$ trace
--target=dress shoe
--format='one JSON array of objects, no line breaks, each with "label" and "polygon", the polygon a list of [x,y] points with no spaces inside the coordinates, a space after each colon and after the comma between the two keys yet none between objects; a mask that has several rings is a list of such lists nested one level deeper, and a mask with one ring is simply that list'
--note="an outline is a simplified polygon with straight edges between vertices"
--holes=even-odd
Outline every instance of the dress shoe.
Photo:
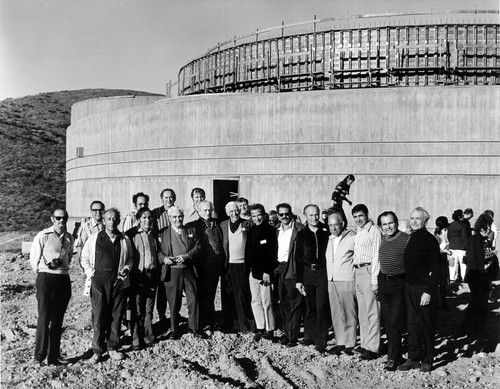
[{"label": "dress shoe", "polygon": [[262,330],[258,330],[255,334],[253,340],[256,342],[260,341],[263,335],[264,334],[260,331]]},{"label": "dress shoe", "polygon": [[168,340],[178,340],[180,339],[180,335],[176,332],[171,332],[168,337]]},{"label": "dress shoe", "polygon": [[297,340],[290,340],[286,345],[286,346],[291,348],[297,346],[298,344]]},{"label": "dress shoe", "polygon": [[287,346],[290,341],[286,336],[283,336],[279,341],[280,344],[284,346]]},{"label": "dress shoe", "polygon": [[355,355],[353,351],[353,348],[351,347],[347,348],[344,348],[342,351],[345,355],[349,356],[353,356]]},{"label": "dress shoe", "polygon": [[369,350],[365,350],[365,353],[361,355],[360,359],[361,358],[363,360],[373,360],[378,358],[379,356],[379,354],[371,351]]},{"label": "dress shoe", "polygon": [[315,351],[321,354],[324,354],[326,352],[326,348],[322,347],[315,346]]},{"label": "dress shoe", "polygon": [[361,355],[365,354],[366,350],[363,347],[359,346],[352,349],[354,350],[352,350],[355,354],[359,354]]},{"label": "dress shoe", "polygon": [[111,359],[118,360],[122,360],[126,357],[125,356],[123,353],[116,350],[109,350],[108,353]]},{"label": "dress shoe", "polygon": [[132,347],[132,351],[139,351],[143,349],[144,347],[141,345],[133,345]]},{"label": "dress shoe", "polygon": [[197,331],[190,330],[190,333],[195,337],[199,339],[208,339],[209,337],[205,332],[197,330]]},{"label": "dress shoe", "polygon": [[274,336],[274,331],[266,331],[262,334],[262,338],[268,340],[273,340]]},{"label": "dress shoe", "polygon": [[407,371],[412,369],[416,369],[420,368],[420,362],[416,361],[413,361],[409,359],[408,358],[405,362],[397,367],[397,370],[402,371]]},{"label": "dress shoe", "polygon": [[422,362],[420,367],[420,371],[423,372],[430,372],[432,369],[432,364],[427,363],[423,362]]},{"label": "dress shoe", "polygon": [[48,365],[58,366],[67,365],[71,362],[70,361],[62,357],[57,357],[59,358],[52,359],[48,359],[47,362]]},{"label": "dress shoe", "polygon": [[314,342],[310,339],[308,339],[304,338],[299,341],[300,344],[304,346],[308,346],[314,344]]},{"label": "dress shoe", "polygon": [[343,345],[335,345],[328,351],[332,354],[335,355],[340,356],[342,352],[345,348],[345,346]]},{"label": "dress shoe", "polygon": [[397,365],[395,360],[388,360],[384,367],[384,370],[389,371],[395,371],[397,369]]}]

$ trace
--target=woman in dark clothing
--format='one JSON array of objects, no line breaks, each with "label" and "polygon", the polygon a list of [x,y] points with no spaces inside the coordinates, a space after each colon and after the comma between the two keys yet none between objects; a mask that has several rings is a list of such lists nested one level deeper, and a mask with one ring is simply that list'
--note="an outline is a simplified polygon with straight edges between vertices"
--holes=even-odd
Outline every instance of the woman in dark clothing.
[{"label": "woman in dark clothing", "polygon": [[439,302],[443,310],[448,310],[446,299],[446,288],[449,283],[448,260],[448,255],[451,255],[451,251],[449,249],[449,242],[447,238],[447,233],[449,225],[448,219],[444,216],[441,216],[436,219],[435,223],[436,227],[434,234],[439,244],[440,250],[440,269],[441,273],[439,279],[438,285],[439,289]]},{"label": "woman in dark clothing", "polygon": [[467,241],[468,239],[467,226],[462,222],[463,216],[463,211],[459,209],[454,211],[452,217],[453,221],[449,226],[447,234],[449,242],[449,248],[452,252],[452,260],[449,267],[449,277],[451,282],[460,280],[463,281],[466,269],[466,265],[464,260]]},{"label": "woman in dark clothing", "polygon": [[465,280],[468,284],[470,289],[471,299],[465,313],[461,327],[467,333],[484,330],[486,322],[488,310],[489,276],[490,272],[496,272],[498,269],[497,251],[492,249],[491,244],[487,238],[489,232],[491,227],[492,219],[487,215],[483,214],[477,220],[474,227],[475,234],[469,240],[467,246],[467,272],[465,276]]}]

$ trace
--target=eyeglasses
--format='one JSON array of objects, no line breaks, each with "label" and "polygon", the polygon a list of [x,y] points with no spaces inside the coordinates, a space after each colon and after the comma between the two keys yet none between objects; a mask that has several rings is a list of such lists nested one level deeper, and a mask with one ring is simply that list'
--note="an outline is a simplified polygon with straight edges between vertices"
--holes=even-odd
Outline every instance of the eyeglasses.
[{"label": "eyeglasses", "polygon": [[286,217],[284,216],[289,217],[290,213],[279,213],[278,215],[281,217]]},{"label": "eyeglasses", "polygon": [[105,210],[101,209],[91,209],[92,212],[102,212]]},{"label": "eyeglasses", "polygon": [[53,216],[55,220],[60,221],[58,220],[62,220],[66,221],[69,219],[65,216]]}]

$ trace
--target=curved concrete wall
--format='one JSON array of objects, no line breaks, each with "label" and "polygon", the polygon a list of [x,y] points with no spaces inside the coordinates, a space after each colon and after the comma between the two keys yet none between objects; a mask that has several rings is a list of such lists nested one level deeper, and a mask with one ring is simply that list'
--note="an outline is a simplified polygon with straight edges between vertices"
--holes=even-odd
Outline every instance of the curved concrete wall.
[{"label": "curved concrete wall", "polygon": [[[450,216],[454,209],[471,207],[477,212],[500,205],[500,86],[471,87],[383,88],[377,89],[304,92],[285,94],[225,94],[193,96],[159,100],[151,104],[110,110],[108,99],[90,100],[76,104],[73,109],[79,111],[67,132],[67,207],[71,217],[87,216],[89,203],[94,199],[101,199],[109,206],[116,206],[124,212],[130,210],[132,193],[143,191],[151,195],[151,206],[159,206],[159,192],[166,187],[174,188],[178,196],[177,205],[190,206],[189,190],[196,186],[204,187],[211,200],[213,179],[239,179],[239,193],[253,202],[262,202],[268,209],[283,201],[291,203],[296,212],[310,201],[327,208],[334,185],[349,172],[357,176],[351,190],[353,203],[366,203],[374,217],[384,210],[394,210],[403,219],[413,207],[420,205],[429,209],[433,220],[440,215]],[[77,147],[83,147],[83,157],[75,157]]]}]

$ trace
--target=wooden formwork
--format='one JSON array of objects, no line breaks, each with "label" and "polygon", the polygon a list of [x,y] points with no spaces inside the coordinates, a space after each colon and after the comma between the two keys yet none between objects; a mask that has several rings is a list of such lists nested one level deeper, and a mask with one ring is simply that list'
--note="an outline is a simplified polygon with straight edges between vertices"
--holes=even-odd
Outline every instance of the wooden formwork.
[{"label": "wooden formwork", "polygon": [[281,28],[281,34],[274,29],[233,40],[217,47],[180,69],[178,81],[180,95],[200,93],[241,92],[273,92],[324,89],[391,86],[464,85],[492,85],[500,83],[500,31],[499,24],[491,21],[469,21],[461,22],[457,19],[449,21],[435,20],[424,23],[350,27],[322,30],[317,29],[318,21],[314,21],[310,31]]}]

